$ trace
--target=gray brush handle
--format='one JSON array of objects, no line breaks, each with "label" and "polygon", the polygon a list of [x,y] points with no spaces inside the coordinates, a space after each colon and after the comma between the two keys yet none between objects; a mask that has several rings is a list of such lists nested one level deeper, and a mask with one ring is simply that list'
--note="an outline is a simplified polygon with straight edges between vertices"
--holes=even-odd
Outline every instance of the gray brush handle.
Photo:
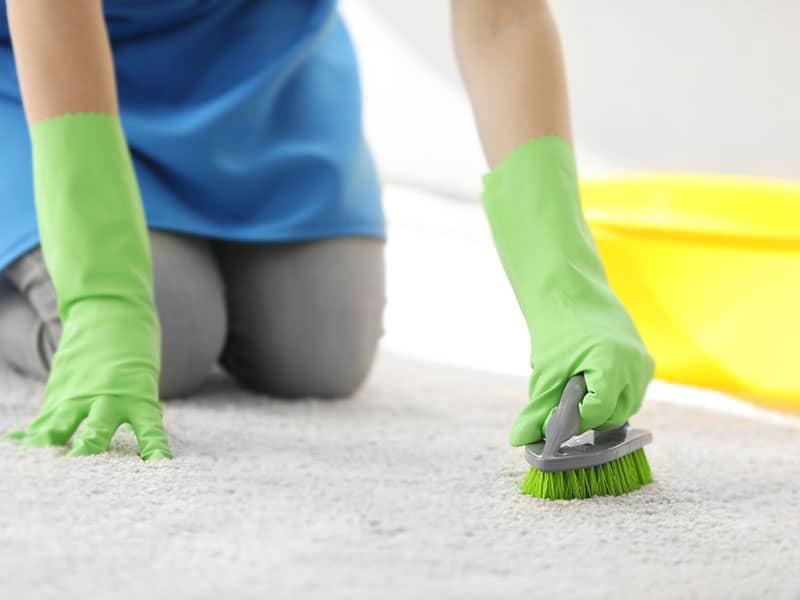
[{"label": "gray brush handle", "polygon": [[563,391],[557,408],[548,422],[545,433],[545,443],[541,457],[546,458],[554,456],[563,444],[578,433],[580,426],[579,404],[588,391],[583,373],[573,376],[569,379]]}]

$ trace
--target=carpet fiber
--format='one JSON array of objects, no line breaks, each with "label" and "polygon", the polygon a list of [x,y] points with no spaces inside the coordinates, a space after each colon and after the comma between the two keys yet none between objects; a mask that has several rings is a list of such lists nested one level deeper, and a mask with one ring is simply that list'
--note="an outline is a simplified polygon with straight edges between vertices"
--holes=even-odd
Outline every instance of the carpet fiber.
[{"label": "carpet fiber", "polygon": [[[131,433],[119,433],[109,454],[68,460],[53,449],[21,453],[12,442],[0,442],[0,598],[279,598],[559,598],[552,594],[583,594],[588,598],[770,598],[800,599],[800,471],[797,421],[759,422],[661,402],[648,403],[635,422],[654,431],[655,443],[647,451],[657,482],[625,497],[566,502],[539,501],[520,494],[517,487],[527,470],[520,451],[506,446],[507,426],[521,405],[527,382],[523,378],[488,375],[383,354],[365,387],[354,400],[285,402],[249,394],[219,375],[194,397],[166,403],[165,411],[176,460],[151,464],[138,461]],[[0,371],[0,431],[25,424],[36,411],[42,387]]]}]

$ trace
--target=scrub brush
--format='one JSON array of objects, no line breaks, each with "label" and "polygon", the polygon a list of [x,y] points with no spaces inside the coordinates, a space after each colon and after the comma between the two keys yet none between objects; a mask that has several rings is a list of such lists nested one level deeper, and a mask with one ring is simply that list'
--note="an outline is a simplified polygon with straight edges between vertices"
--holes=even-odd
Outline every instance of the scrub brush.
[{"label": "scrub brush", "polygon": [[531,496],[547,499],[579,499],[605,495],[621,495],[635,490],[653,481],[652,475],[643,447],[652,441],[652,434],[647,430],[630,427],[628,423],[614,430],[604,431],[590,430],[576,437],[580,425],[579,404],[587,392],[586,381],[581,373],[570,378],[564,389],[558,407],[547,424],[544,441],[525,446],[525,457],[531,468],[521,487],[522,492]]}]

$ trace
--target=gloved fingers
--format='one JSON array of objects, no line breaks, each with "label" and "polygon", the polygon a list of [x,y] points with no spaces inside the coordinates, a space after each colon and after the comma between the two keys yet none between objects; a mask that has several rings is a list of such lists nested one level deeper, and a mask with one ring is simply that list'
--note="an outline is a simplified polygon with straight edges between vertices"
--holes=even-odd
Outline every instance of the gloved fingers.
[{"label": "gloved fingers", "polygon": [[87,415],[89,408],[88,403],[81,401],[72,401],[67,403],[59,409],[54,411],[45,418],[37,418],[27,431],[21,447],[25,449],[32,447],[57,446],[65,445]]},{"label": "gloved fingers", "polygon": [[123,420],[120,410],[121,399],[106,396],[94,399],[82,432],[73,443],[72,448],[67,456],[74,457],[98,454],[107,450],[116,431]]},{"label": "gloved fingers", "polygon": [[27,429],[10,431],[0,436],[0,439],[17,440],[24,440],[28,434],[28,433],[37,429],[50,420],[55,412],[55,408],[52,402],[49,404],[54,407],[49,409],[47,405],[43,405],[33,422],[29,425]]},{"label": "gloved fingers", "polygon": [[546,433],[548,424],[550,420],[556,412],[558,408],[558,405],[553,406],[547,414],[545,418],[541,428],[542,432],[542,437],[544,438]]},{"label": "gloved fingers", "polygon": [[616,382],[616,376],[607,370],[587,369],[584,373],[588,391],[579,405],[580,421],[580,428],[579,433],[598,428],[605,425],[614,412],[622,390]]},{"label": "gloved fingers", "polygon": [[619,395],[615,409],[607,421],[604,428],[610,429],[619,427],[629,420],[631,416],[637,413],[640,408],[649,384],[652,378],[653,372],[652,359],[649,364],[645,364],[644,368],[629,374],[628,383],[624,386]]},{"label": "gloved fingers", "polygon": [[[640,409],[649,385],[653,378],[655,371],[655,362],[651,355],[645,350],[641,355],[639,363],[635,371],[630,374],[630,383],[623,392],[618,403],[618,409],[625,409],[625,421]],[[614,414],[611,419],[619,420],[623,418]]]},{"label": "gloved fingers", "polygon": [[138,410],[136,415],[132,415],[129,421],[140,445],[140,455],[143,460],[157,460],[173,458],[169,445],[168,438],[163,423],[163,417],[159,404],[149,405]]},{"label": "gloved fingers", "polygon": [[[43,414],[47,412],[51,412],[59,407],[63,398],[57,393],[49,393],[48,388],[46,388],[42,405],[39,414]],[[48,386],[50,385],[48,381]]]},{"label": "gloved fingers", "polygon": [[586,380],[588,392],[579,406],[581,421],[581,433],[590,429],[612,429],[623,425],[629,417],[638,411],[648,385],[652,378],[655,365],[652,358],[641,343],[607,348],[589,354],[582,369]]},{"label": "gloved fingers", "polygon": [[634,401],[634,394],[630,385],[625,385],[619,394],[614,410],[603,425],[597,429],[615,429],[625,424],[631,416],[637,412],[641,402],[641,397],[638,401]]},{"label": "gloved fingers", "polygon": [[539,441],[544,437],[544,426],[552,411],[558,403],[563,386],[563,382],[558,381],[554,378],[545,380],[535,375],[531,379],[529,394],[530,401],[524,408],[513,423],[510,435],[510,445],[515,446],[521,446]]},{"label": "gloved fingers", "polygon": [[58,410],[63,410],[63,407],[59,408],[55,402],[49,402],[45,401],[34,419],[27,428],[27,432],[38,430],[49,423]]}]

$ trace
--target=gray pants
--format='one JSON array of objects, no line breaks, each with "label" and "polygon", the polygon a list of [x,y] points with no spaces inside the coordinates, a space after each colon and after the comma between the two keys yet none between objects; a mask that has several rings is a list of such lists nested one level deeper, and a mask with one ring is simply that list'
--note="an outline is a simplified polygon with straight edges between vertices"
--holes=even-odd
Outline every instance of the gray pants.
[{"label": "gray pants", "polygon": [[[172,233],[151,231],[156,301],[162,329],[162,362],[161,391],[164,398],[188,394],[199,386],[217,361],[245,385],[263,393],[284,397],[338,397],[351,395],[368,375],[382,330],[382,316],[385,303],[383,241],[373,238],[336,238],[295,243],[246,244],[208,240]],[[0,362],[29,376],[45,380],[61,334],[56,295],[38,248],[5,269],[6,282],[0,281]]]}]

